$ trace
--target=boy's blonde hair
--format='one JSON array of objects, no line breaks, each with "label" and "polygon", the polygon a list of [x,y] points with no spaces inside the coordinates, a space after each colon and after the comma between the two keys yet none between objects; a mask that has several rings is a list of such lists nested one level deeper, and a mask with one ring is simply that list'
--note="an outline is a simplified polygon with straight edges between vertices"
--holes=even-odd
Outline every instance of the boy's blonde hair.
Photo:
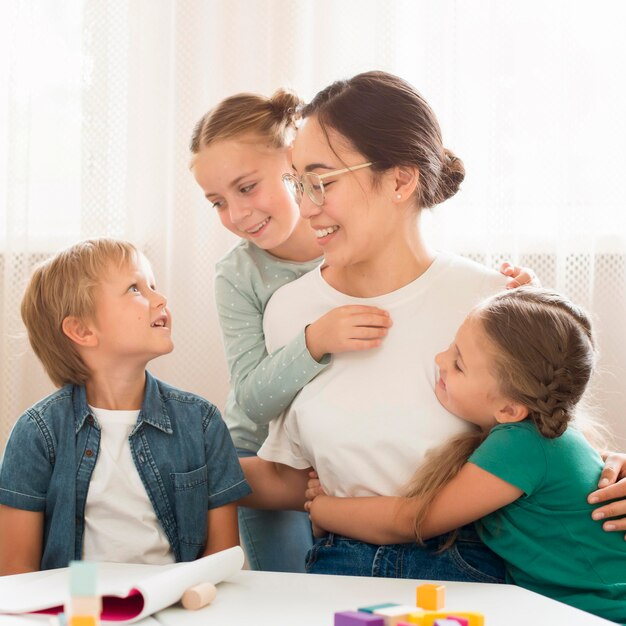
[{"label": "boy's blonde hair", "polygon": [[138,255],[138,251],[131,243],[107,238],[100,238],[80,242],[60,252],[37,267],[30,280],[21,303],[21,315],[28,332],[30,344],[54,384],[59,387],[69,383],[84,384],[90,374],[74,343],[63,331],[63,322],[69,315],[84,320],[89,320],[95,315],[94,287],[100,283],[111,264],[123,267]]}]

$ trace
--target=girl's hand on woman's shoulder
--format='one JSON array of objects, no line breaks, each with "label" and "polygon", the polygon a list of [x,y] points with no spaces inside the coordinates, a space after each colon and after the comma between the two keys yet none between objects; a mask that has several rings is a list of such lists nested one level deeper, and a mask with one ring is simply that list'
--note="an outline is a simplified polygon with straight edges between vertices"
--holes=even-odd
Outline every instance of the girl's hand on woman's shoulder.
[{"label": "girl's hand on woman's shoulder", "polygon": [[507,262],[503,262],[500,268],[500,273],[510,278],[505,285],[507,289],[511,289],[526,285],[537,287],[541,287],[541,284],[534,271],[530,268],[513,265]]},{"label": "girl's hand on woman's shoulder", "polygon": [[610,532],[626,532],[626,453],[609,452],[602,455],[605,463],[598,485],[599,489],[591,493],[588,497],[589,504],[595,504],[612,501],[608,504],[596,508],[591,515],[594,520],[603,520],[603,530]]}]

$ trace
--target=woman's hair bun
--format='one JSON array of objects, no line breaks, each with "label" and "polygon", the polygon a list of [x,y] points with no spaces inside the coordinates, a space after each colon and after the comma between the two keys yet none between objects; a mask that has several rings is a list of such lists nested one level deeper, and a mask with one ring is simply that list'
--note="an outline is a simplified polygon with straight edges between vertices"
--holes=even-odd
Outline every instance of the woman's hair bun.
[{"label": "woman's hair bun", "polygon": [[463,161],[454,154],[451,150],[444,148],[444,157],[440,175],[439,188],[438,186],[434,204],[438,204],[450,198],[456,194],[465,177],[465,170]]}]

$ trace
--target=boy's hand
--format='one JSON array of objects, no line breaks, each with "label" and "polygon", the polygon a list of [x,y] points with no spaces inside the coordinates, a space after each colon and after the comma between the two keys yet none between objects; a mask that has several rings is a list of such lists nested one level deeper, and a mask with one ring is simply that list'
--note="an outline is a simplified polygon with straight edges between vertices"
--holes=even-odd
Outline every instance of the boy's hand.
[{"label": "boy's hand", "polygon": [[505,285],[507,289],[516,288],[525,285],[529,285],[537,287],[541,287],[541,284],[535,273],[532,269],[513,265],[507,262],[503,262],[500,268],[500,273],[510,278]]},{"label": "boy's hand", "polygon": [[355,305],[346,305],[333,309],[306,328],[305,335],[307,348],[314,359],[319,362],[325,354],[371,349],[379,346],[393,323],[388,312],[373,306]]}]

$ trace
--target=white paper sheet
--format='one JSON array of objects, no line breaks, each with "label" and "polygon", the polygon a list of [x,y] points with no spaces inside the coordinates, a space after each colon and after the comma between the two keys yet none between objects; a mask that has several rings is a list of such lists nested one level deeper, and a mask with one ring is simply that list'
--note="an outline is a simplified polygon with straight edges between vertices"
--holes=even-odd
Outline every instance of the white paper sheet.
[{"label": "white paper sheet", "polygon": [[[202,582],[218,583],[232,576],[242,568],[244,561],[243,550],[238,546],[191,562],[160,566],[135,564],[98,563],[97,591],[103,598],[103,611],[102,620],[118,623],[133,623],[179,601],[185,590]],[[27,613],[62,606],[68,598],[69,590],[68,574],[69,568],[58,569],[0,578],[0,613],[9,614]],[[133,590],[139,593],[132,595]]]}]

